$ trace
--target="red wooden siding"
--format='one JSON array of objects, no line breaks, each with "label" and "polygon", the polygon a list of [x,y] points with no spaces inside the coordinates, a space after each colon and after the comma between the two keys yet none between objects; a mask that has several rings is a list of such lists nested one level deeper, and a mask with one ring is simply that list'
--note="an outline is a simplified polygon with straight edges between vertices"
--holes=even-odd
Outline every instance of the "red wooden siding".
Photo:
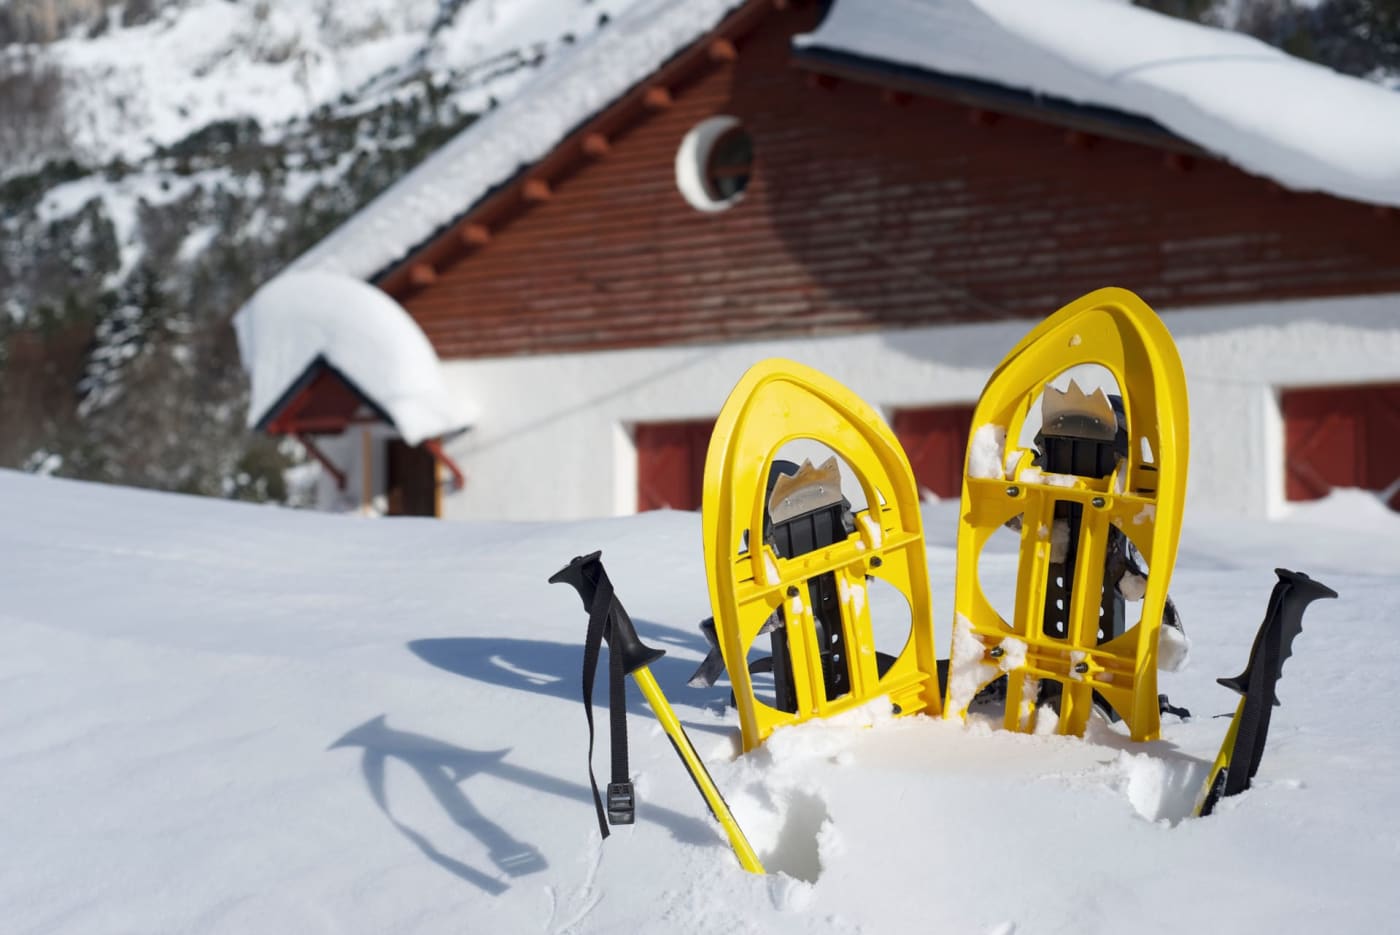
[{"label": "red wooden siding", "polygon": [[894,414],[893,428],[910,461],[916,481],[921,490],[928,489],[942,499],[958,499],[961,495],[961,482],[973,415],[973,405],[959,405],[928,408],[900,410]]},{"label": "red wooden siding", "polygon": [[[1400,383],[1333,388],[1289,390],[1282,394],[1281,403],[1285,426],[1286,468],[1286,495],[1289,500],[1308,500],[1320,498],[1336,487],[1352,487],[1379,491],[1391,488],[1400,478]],[[1392,509],[1400,509],[1400,489],[1388,501]]]},{"label": "red wooden siding", "polygon": [[[940,100],[889,94],[855,81],[817,81],[791,63],[790,36],[816,24],[819,4],[769,15],[738,41],[737,61],[711,64],[670,90],[672,103],[611,134],[605,152],[549,179],[549,198],[519,205],[508,219],[493,220],[489,238],[452,234],[457,250],[418,279],[396,272],[385,281],[422,327],[442,357],[453,358],[702,342],[1041,315],[1086,292],[1110,284],[1134,289],[1155,305],[1175,307],[1293,297],[1400,291],[1400,222],[1387,212],[1321,195],[1294,193],[1210,159],[1171,158],[1154,146],[1068,134],[1062,127],[1014,117],[978,122],[966,107]],[[740,204],[716,215],[697,212],[678,193],[674,178],[675,150],[690,127],[716,113],[738,116],[754,141],[753,174]]]},{"label": "red wooden siding", "polygon": [[638,462],[638,511],[667,508],[681,510],[700,510],[702,499],[704,464],[714,421],[638,424],[634,430]]}]

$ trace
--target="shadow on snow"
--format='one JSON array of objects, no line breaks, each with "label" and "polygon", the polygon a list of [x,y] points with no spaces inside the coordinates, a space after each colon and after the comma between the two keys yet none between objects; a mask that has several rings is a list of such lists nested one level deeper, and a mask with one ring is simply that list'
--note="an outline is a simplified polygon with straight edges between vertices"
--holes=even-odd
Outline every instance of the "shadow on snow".
[{"label": "shadow on snow", "polygon": [[[433,738],[389,727],[383,714],[350,730],[327,749],[354,748],[363,749],[362,770],[370,796],[389,821],[431,861],[489,894],[498,895],[509,889],[506,879],[524,876],[547,868],[547,861],[535,845],[517,838],[510,830],[475,807],[461,785],[473,776],[485,775],[516,784],[530,790],[571,799],[589,807],[580,809],[580,829],[591,828],[592,796],[589,787],[507,762],[510,750],[478,751],[453,745]],[[442,851],[420,832],[401,821],[391,810],[385,779],[389,761],[397,760],[413,769],[453,823],[473,835],[486,849],[495,874],[483,871]],[[648,803],[645,817],[666,827],[677,841],[692,844],[718,844],[714,830],[701,819]]]},{"label": "shadow on snow", "polygon": [[[582,637],[577,645],[509,638],[464,637],[415,640],[407,644],[408,649],[425,662],[448,672],[485,683],[582,703],[581,679],[583,655]],[[708,689],[693,689],[686,683],[698,663],[665,656],[648,667],[671,701],[709,707],[722,705],[729,692],[727,682]],[[606,710],[609,703],[607,650],[600,655],[595,683],[594,708]],[[635,687],[629,684],[627,692],[630,712],[649,719],[653,715]],[[737,732],[732,725],[683,722],[686,729],[732,736]],[[664,641],[654,640],[658,648],[666,648]],[[580,729],[585,724],[580,712]]]}]

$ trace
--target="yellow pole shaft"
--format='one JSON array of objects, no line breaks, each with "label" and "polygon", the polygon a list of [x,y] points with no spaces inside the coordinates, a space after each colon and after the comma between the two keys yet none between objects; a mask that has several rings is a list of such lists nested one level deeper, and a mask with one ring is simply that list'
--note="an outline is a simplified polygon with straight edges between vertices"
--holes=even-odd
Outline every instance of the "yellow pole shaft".
[{"label": "yellow pole shaft", "polygon": [[766,873],[757,855],[737,823],[672,708],[648,667],[642,666],[631,673],[662,727],[670,739],[713,814],[723,827],[742,867],[749,872],[760,874]]},{"label": "yellow pole shaft", "polygon": [[1244,709],[1245,697],[1242,696],[1218,754],[1197,797],[1193,812],[1193,816],[1200,817],[1205,801],[1219,774],[1230,767],[1233,750],[1242,713]]}]

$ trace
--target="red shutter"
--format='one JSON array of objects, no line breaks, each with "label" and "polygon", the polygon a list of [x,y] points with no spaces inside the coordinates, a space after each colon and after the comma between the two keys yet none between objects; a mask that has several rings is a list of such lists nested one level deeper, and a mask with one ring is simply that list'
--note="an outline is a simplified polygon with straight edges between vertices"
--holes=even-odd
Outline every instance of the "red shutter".
[{"label": "red shutter", "polygon": [[[1323,497],[1335,487],[1351,487],[1380,491],[1392,487],[1400,477],[1400,384],[1379,384],[1348,387],[1289,390],[1282,394],[1281,405],[1285,426],[1286,497],[1290,500],[1308,500]],[[1393,509],[1400,509],[1400,490],[1388,502]]]},{"label": "red shutter", "polygon": [[714,425],[713,421],[640,424],[636,426],[635,439],[638,461],[638,511],[666,508],[681,510],[698,510],[701,506],[705,457]]},{"label": "red shutter", "polygon": [[918,486],[946,499],[960,497],[963,468],[973,414],[973,406],[961,405],[896,411],[894,418],[894,431],[909,458]]}]

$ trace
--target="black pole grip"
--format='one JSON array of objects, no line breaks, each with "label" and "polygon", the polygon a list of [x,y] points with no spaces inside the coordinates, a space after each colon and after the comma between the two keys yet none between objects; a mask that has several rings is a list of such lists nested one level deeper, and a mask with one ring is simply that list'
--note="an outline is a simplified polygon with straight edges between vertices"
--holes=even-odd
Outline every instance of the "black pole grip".
[{"label": "black pole grip", "polygon": [[[611,651],[620,657],[624,672],[630,674],[640,668],[651,664],[665,655],[665,650],[651,648],[642,643],[630,618],[620,602],[614,596],[604,636]],[[601,561],[601,550],[587,555],[576,557],[565,567],[548,579],[550,583],[566,583],[574,587],[582,599],[585,611],[591,613],[600,584],[609,579]]]},{"label": "black pole grip", "polygon": [[1335,591],[1305,574],[1284,569],[1276,569],[1277,581],[1271,594],[1265,617],[1256,635],[1246,669],[1239,676],[1217,679],[1220,684],[1241,694],[1244,700],[1237,717],[1235,743],[1229,759],[1230,765],[1219,795],[1232,796],[1248,789],[1259,768],[1271,721],[1272,707],[1278,705],[1277,688],[1284,661],[1291,656],[1294,641],[1301,632],[1304,613],[1310,604],[1317,599],[1338,597]]}]

